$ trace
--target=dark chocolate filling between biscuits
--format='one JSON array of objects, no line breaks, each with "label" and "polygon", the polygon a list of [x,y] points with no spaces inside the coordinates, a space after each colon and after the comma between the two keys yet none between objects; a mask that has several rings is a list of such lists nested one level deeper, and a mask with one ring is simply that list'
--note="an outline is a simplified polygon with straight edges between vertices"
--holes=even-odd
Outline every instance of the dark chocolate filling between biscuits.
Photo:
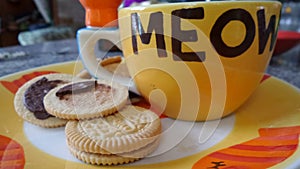
[{"label": "dark chocolate filling between biscuits", "polygon": [[46,119],[53,116],[48,113],[45,109],[44,107],[43,100],[44,96],[52,89],[56,87],[59,84],[67,83],[61,80],[54,80],[50,81],[45,77],[44,77],[34,83],[25,91],[23,99],[23,103],[26,108],[30,111],[34,113],[34,116],[38,119],[42,119],[40,120]]}]

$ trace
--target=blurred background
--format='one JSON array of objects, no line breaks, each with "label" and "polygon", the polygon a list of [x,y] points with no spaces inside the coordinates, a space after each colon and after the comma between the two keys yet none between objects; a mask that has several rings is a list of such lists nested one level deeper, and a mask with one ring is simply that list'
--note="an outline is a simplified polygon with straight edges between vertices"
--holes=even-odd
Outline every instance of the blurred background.
[{"label": "blurred background", "polygon": [[[84,9],[78,0],[0,0],[0,48],[9,46],[18,45],[24,46],[43,42],[64,39],[68,39],[75,38],[75,35],[78,29],[85,27],[85,11]],[[300,0],[280,0],[283,4],[281,20],[280,21],[280,30],[287,31],[291,31],[300,33]],[[299,45],[294,45],[298,43],[300,38],[296,39],[297,36],[293,34],[278,36],[283,39],[291,42],[291,38],[296,43],[288,47],[294,58],[288,58],[296,61],[295,62],[300,65],[300,49]],[[166,3],[190,1],[196,1],[194,0],[124,0],[121,6],[146,5],[156,3]],[[272,60],[272,64],[285,64],[286,57],[278,57]],[[275,51],[275,55],[280,56],[288,50],[282,50],[280,51]],[[282,41],[281,47],[287,47],[286,41]],[[214,0],[205,0],[209,2]]]},{"label": "blurred background", "polygon": [[[27,45],[48,40],[54,40],[68,38],[74,38],[76,31],[80,28],[85,26],[84,23],[85,12],[79,1],[80,0],[0,0],[0,47],[15,45]],[[282,18],[280,24],[280,28],[286,30],[291,30],[300,32],[300,0],[280,0],[283,4],[283,9]],[[145,2],[152,3],[183,2],[184,1],[196,1],[194,0],[151,0]],[[124,2],[130,2],[130,5],[137,5],[137,3],[132,3],[133,0],[124,0]],[[138,3],[144,0],[137,0]]]},{"label": "blurred background", "polygon": [[77,29],[84,26],[84,16],[85,12],[83,8],[78,0],[0,0],[0,47],[15,45],[27,45],[41,42],[47,40],[53,40],[69,38],[73,38]]},{"label": "blurred background", "polygon": [[[78,48],[75,37],[77,31],[81,28],[85,27],[85,11],[79,0],[0,0],[0,76],[27,69],[48,64],[72,60],[76,59],[78,55]],[[300,87],[300,0],[277,0],[283,4],[277,40],[273,56],[266,72],[272,75],[284,79],[290,83]],[[146,5],[158,3],[171,3],[189,1],[197,1],[195,0],[124,0],[119,8],[130,6]],[[99,50],[106,48],[111,49],[112,44],[107,42],[103,43],[99,41]],[[214,0],[201,0],[204,1],[216,1]]]}]

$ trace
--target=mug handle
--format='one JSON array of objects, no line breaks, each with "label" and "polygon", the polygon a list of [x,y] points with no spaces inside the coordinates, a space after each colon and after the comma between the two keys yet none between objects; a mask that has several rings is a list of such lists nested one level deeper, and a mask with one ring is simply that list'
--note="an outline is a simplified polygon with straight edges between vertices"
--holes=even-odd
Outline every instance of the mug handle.
[{"label": "mug handle", "polygon": [[95,47],[99,39],[100,40],[101,39],[110,41],[120,49],[122,49],[120,42],[119,29],[95,29],[86,28],[78,30],[77,34],[77,38],[79,50],[80,57],[83,62],[84,66],[91,75],[95,78],[100,79],[104,79],[109,81],[113,81],[118,83],[129,88],[129,90],[135,93],[140,95],[134,83],[131,78],[124,77],[112,74],[112,73],[108,71],[99,64],[96,58],[95,51]]}]

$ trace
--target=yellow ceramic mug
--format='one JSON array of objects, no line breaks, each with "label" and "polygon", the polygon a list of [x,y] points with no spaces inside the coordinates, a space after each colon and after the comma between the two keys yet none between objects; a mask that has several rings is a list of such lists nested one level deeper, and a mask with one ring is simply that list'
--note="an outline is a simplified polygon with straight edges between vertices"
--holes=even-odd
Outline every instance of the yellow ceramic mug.
[{"label": "yellow ceramic mug", "polygon": [[[118,16],[119,30],[99,30],[85,29],[79,31],[78,38],[81,56],[86,68],[93,74],[101,78],[106,76],[101,68],[97,67],[92,49],[98,39],[109,39],[121,48],[125,57],[127,66],[139,93],[150,101],[153,108],[161,111],[169,117],[191,121],[199,121],[217,119],[233,113],[238,107],[242,105],[258,86],[271,57],[275,45],[279,20],[281,6],[280,2],[260,1],[220,1],[216,2],[199,2],[177,3],[124,8],[119,10]],[[123,82],[125,81],[117,77],[115,81]],[[125,79],[126,85],[130,86],[129,81]],[[94,72],[98,70],[99,74]]]}]

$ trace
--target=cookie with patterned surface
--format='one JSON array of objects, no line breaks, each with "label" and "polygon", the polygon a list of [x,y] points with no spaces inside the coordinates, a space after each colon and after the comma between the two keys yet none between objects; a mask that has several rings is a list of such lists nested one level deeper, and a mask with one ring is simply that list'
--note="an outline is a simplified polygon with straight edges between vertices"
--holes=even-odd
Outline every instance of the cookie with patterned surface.
[{"label": "cookie with patterned surface", "polygon": [[[68,122],[65,129],[67,140],[67,142],[73,153],[77,158],[81,159],[111,156],[115,158],[125,157],[125,163],[133,161],[144,157],[156,149],[159,141],[158,141],[161,130],[161,125],[159,117],[152,111],[140,107],[128,105],[114,114],[106,117],[87,120],[73,121]],[[91,162],[94,160],[83,160],[89,163],[106,164],[106,162]],[[116,161],[111,163],[113,164],[122,163]],[[77,150],[76,153],[73,151]]]},{"label": "cookie with patterned surface", "polygon": [[159,139],[157,139],[152,143],[151,143],[146,146],[134,151],[126,153],[116,154],[106,154],[94,153],[90,153],[78,150],[73,147],[69,145],[69,151],[78,159],[86,163],[97,165],[114,165],[125,164],[133,162],[145,157],[152,152],[158,147],[159,143]]}]

